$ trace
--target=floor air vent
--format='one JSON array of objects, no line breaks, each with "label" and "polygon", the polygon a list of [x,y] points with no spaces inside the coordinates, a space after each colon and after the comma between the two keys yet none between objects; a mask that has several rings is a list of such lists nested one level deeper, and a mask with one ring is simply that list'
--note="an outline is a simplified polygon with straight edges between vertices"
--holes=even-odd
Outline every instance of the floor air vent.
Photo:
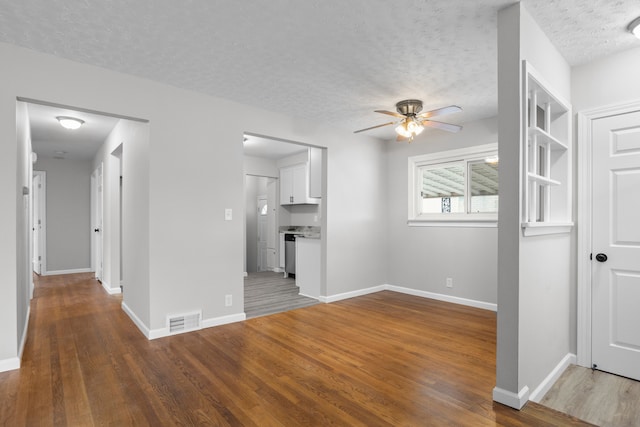
[{"label": "floor air vent", "polygon": [[183,315],[173,316],[168,319],[169,326],[169,330],[170,334],[180,333],[183,332],[198,329],[200,328],[200,313],[192,313]]}]

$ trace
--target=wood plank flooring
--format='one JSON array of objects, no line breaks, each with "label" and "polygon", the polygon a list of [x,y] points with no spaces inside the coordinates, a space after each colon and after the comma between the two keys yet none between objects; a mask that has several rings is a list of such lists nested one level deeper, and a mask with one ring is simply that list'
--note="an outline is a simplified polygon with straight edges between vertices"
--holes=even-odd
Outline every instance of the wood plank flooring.
[{"label": "wood plank flooring", "polygon": [[251,318],[311,306],[319,303],[315,299],[299,295],[299,288],[293,278],[284,278],[283,273],[265,272],[255,272],[249,274],[244,280],[244,310],[247,318]]},{"label": "wood plank flooring", "polygon": [[496,313],[387,291],[329,304],[323,304],[180,335],[147,341],[121,309],[121,297],[108,295],[89,274],[45,277],[37,281],[22,369],[0,374],[0,426],[89,426],[93,425],[142,426],[204,425],[223,426],[444,426],[548,426],[587,425],[580,421],[531,402],[520,412],[491,401],[495,378]]},{"label": "wood plank flooring", "polygon": [[640,426],[640,382],[599,371],[572,365],[563,374],[540,402],[541,404],[603,427],[633,427]]}]

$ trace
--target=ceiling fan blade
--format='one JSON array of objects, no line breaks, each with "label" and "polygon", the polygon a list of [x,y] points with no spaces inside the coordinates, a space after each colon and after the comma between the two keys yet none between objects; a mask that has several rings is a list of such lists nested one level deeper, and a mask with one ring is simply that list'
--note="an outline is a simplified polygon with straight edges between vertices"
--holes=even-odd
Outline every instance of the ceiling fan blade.
[{"label": "ceiling fan blade", "polygon": [[390,122],[370,127],[354,131],[354,133],[358,133],[386,126],[395,124],[395,122]]},{"label": "ceiling fan blade", "polygon": [[425,120],[421,122],[425,126],[447,131],[452,132],[457,132],[461,130],[462,126],[430,120]]},{"label": "ceiling fan blade", "polygon": [[385,110],[376,110],[373,112],[389,115],[400,118],[404,118],[407,117],[403,115],[398,113]]},{"label": "ceiling fan blade", "polygon": [[421,118],[427,118],[436,116],[441,115],[454,113],[463,111],[462,110],[462,108],[458,106],[453,105],[445,107],[425,112],[417,115],[416,117]]}]

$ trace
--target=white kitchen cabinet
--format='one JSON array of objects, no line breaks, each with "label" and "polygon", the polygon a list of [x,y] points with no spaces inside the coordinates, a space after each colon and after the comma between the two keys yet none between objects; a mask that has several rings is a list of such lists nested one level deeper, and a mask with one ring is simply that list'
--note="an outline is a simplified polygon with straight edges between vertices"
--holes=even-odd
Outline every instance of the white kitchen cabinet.
[{"label": "white kitchen cabinet", "polygon": [[320,239],[306,238],[301,237],[296,239],[296,284],[300,289],[299,294],[318,299],[320,295],[321,271],[321,243]]},{"label": "white kitchen cabinet", "polygon": [[303,163],[294,166],[284,167],[280,169],[280,205],[311,204],[319,204],[319,199],[309,197],[309,172],[307,163]]}]

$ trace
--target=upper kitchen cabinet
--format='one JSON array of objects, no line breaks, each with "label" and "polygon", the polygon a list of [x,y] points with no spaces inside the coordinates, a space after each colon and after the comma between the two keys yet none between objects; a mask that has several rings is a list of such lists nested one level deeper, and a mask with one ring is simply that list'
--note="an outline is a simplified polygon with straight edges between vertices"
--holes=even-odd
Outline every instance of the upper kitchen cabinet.
[{"label": "upper kitchen cabinet", "polygon": [[319,198],[310,197],[310,185],[309,162],[281,168],[280,171],[280,205],[319,204]]}]

